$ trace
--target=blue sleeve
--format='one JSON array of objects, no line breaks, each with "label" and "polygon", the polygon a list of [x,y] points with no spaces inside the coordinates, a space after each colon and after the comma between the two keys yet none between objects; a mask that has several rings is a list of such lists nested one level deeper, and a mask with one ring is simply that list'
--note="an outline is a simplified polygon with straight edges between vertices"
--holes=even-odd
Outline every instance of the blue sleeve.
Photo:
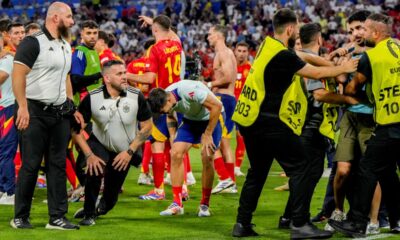
[{"label": "blue sleeve", "polygon": [[74,74],[83,76],[86,68],[86,60],[85,56],[83,52],[79,50],[75,50],[72,56],[72,61],[71,70],[70,74],[72,75]]}]

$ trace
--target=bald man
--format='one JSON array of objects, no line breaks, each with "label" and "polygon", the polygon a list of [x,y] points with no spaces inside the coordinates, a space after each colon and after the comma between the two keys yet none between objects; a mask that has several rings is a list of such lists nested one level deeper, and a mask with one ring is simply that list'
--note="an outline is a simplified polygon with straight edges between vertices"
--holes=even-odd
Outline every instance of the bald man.
[{"label": "bald man", "polygon": [[72,90],[70,81],[67,75],[71,66],[71,47],[65,39],[68,35],[70,29],[74,23],[70,6],[60,2],[54,2],[48,9],[44,29],[25,38],[20,44],[15,56],[12,76],[13,80],[12,85],[16,100],[15,115],[15,122],[18,132],[22,164],[16,186],[15,201],[15,215],[9,224],[15,229],[33,228],[29,221],[32,201],[36,180],[42,158],[45,154],[47,161],[47,190],[48,207],[50,219],[45,229],[74,230],[80,227],[70,223],[65,217],[68,207],[67,202],[65,162],[67,145],[70,135],[71,123],[83,121],[82,116],[76,112],[72,100]]}]

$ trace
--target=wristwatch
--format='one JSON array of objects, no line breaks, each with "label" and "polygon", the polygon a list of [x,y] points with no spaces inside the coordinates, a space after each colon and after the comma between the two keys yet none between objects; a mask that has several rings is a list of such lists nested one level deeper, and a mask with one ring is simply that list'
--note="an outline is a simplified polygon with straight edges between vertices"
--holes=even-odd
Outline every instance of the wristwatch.
[{"label": "wristwatch", "polygon": [[130,147],[127,151],[127,152],[129,156],[133,156],[134,152]]}]

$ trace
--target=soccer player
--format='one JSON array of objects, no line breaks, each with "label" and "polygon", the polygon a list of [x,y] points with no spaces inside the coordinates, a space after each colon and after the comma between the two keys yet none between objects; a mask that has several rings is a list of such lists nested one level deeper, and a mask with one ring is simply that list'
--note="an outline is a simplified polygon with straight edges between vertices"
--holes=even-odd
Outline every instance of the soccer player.
[{"label": "soccer player", "polygon": [[[171,30],[171,21],[166,15],[160,15],[153,19],[145,16],[139,16],[143,22],[144,26],[151,25],[151,30],[156,42],[150,49],[148,57],[148,66],[145,73],[141,75],[137,74],[127,74],[128,80],[132,85],[132,82],[144,84],[149,84],[151,89],[158,87],[165,89],[170,85],[180,80],[181,62],[181,56],[182,48],[179,37]],[[143,200],[160,200],[165,199],[164,182],[164,169],[166,157],[164,153],[165,147],[165,143],[169,137],[169,132],[165,115],[161,115],[158,119],[153,119],[154,125],[152,135],[154,141],[152,144],[152,162],[154,181],[154,189],[147,194],[138,197]]]},{"label": "soccer player", "polygon": [[94,44],[94,49],[96,50],[99,55],[101,65],[103,65],[106,61],[113,60],[121,60],[119,56],[112,52],[111,47],[114,46],[115,41],[115,37],[113,35],[100,30],[98,33],[98,38],[95,45]]},{"label": "soccer player", "polygon": [[222,156],[217,155],[214,164],[215,169],[219,176],[219,181],[212,191],[213,195],[227,189],[226,191],[233,193],[237,193],[237,190],[235,182],[233,154],[230,145],[230,136],[234,126],[234,124],[231,118],[236,104],[236,100],[234,94],[235,82],[237,74],[236,70],[237,66],[236,59],[233,51],[226,46],[225,41],[227,34],[226,26],[217,25],[210,28],[207,39],[215,51],[215,56],[213,64],[214,80],[207,83],[207,86],[214,91],[221,100],[224,106],[226,117],[224,124],[223,139],[222,137],[221,148]]},{"label": "soccer player", "polygon": [[[237,100],[242,90],[251,67],[251,63],[248,61],[249,53],[249,45],[244,41],[237,43],[234,52],[237,63],[237,76],[235,84],[235,89],[234,91],[236,100]],[[240,169],[244,157],[245,151],[245,146],[243,138],[238,128],[236,128],[236,141],[237,143],[235,155],[236,159],[235,164],[235,168],[234,172],[235,176],[244,176]]]},{"label": "soccer player", "polygon": [[[206,217],[210,216],[209,205],[214,175],[213,162],[214,152],[218,150],[222,133],[222,129],[219,120],[220,115],[223,108],[221,103],[217,98],[202,82],[185,80],[170,85],[166,90],[159,88],[151,90],[149,97],[149,102],[153,112],[169,114],[169,123],[177,125],[177,121],[175,113],[183,113],[183,118],[182,123],[177,130],[176,138],[173,141],[171,152],[171,176],[173,196],[173,203],[164,211],[160,212],[161,216],[180,215],[184,214],[184,208],[182,202],[182,187],[184,180],[184,170],[183,157],[194,144],[202,143],[202,149],[201,156],[203,165],[202,176],[202,197],[199,208],[198,217]],[[199,72],[188,78],[195,80],[199,77]],[[175,121],[171,120],[175,117]]]},{"label": "soccer player", "polygon": [[[149,185],[153,185],[153,178],[149,171],[149,167],[152,153],[151,150],[151,144],[150,140],[147,140],[144,145],[143,156],[141,168],[141,172],[138,179],[138,184]],[[140,75],[144,74],[146,70],[146,66],[148,59],[148,51],[151,46],[155,44],[155,39],[150,39],[145,42],[144,46],[144,50],[141,57],[130,62],[127,67],[127,73]],[[131,81],[131,85],[136,87],[141,90],[141,91],[147,99],[148,95],[150,86],[149,84],[144,84],[138,83]]]}]

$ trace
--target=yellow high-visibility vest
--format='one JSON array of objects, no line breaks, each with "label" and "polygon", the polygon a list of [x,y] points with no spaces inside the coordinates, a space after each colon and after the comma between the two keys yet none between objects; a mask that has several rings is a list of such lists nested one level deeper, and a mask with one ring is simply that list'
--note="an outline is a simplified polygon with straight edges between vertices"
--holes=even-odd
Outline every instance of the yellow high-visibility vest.
[{"label": "yellow high-visibility vest", "polygon": [[[277,40],[270,37],[267,37],[261,45],[243,88],[236,105],[232,120],[243,126],[249,126],[253,124],[257,118],[260,112],[260,108],[264,100],[265,96],[264,71],[269,62],[280,52],[287,49],[282,43]],[[306,117],[307,107],[307,98],[305,94],[304,87],[298,87],[304,85],[300,77],[295,75],[291,84],[284,94],[280,109],[279,116],[280,120],[290,127],[297,135],[300,135]]]},{"label": "yellow high-visibility vest", "polygon": [[377,124],[384,125],[396,123],[400,123],[400,42],[395,39],[389,38],[380,42],[372,49],[365,51],[368,57],[372,68],[372,91],[374,102],[374,119]]},{"label": "yellow high-visibility vest", "polygon": [[[337,131],[338,111],[339,105],[335,104],[327,103],[323,103],[322,108],[323,120],[319,128],[320,133],[325,136],[333,140],[335,139],[335,135]],[[330,78],[325,80],[324,79],[325,85],[325,89],[330,92],[337,93],[336,88],[336,83],[334,79]]]}]

